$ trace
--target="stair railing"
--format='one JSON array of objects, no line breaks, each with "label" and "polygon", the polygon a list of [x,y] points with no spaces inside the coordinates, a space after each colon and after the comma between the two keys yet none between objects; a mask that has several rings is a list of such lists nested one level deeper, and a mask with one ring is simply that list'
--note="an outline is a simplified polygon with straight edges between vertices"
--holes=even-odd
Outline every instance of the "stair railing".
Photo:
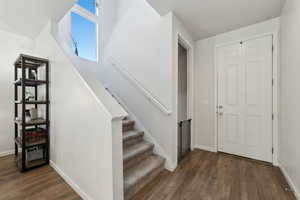
[{"label": "stair railing", "polygon": [[135,79],[133,75],[129,72],[114,58],[110,56],[106,60],[123,76],[135,87],[140,91],[141,91],[141,94],[147,99],[156,107],[162,112],[168,116],[172,114],[172,110],[171,110],[158,99],[160,98],[157,97],[147,89],[136,79]]}]

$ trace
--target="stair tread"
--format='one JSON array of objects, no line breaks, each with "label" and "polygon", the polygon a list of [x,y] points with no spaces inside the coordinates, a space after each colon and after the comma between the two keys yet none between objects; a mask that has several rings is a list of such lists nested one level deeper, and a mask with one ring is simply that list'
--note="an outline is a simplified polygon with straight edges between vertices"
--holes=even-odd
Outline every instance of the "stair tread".
[{"label": "stair tread", "polygon": [[123,132],[131,130],[134,130],[135,121],[126,119],[127,120],[123,120],[122,123]]},{"label": "stair tread", "polygon": [[124,141],[135,138],[140,137],[144,136],[143,135],[143,133],[144,132],[135,130],[131,130],[129,131],[125,131],[123,134],[123,141]]},{"label": "stair tread", "polygon": [[125,161],[125,162],[145,152],[154,148],[154,144],[144,141],[141,142],[131,146],[124,149],[123,156],[123,161]]},{"label": "stair tread", "polygon": [[163,166],[165,159],[157,155],[150,155],[144,160],[129,170],[125,172],[124,177],[124,188],[125,192],[132,186],[138,183],[142,180],[152,172],[157,169]]},{"label": "stair tread", "polygon": [[123,119],[125,120],[122,120],[122,124],[125,125],[129,125],[133,123],[135,123],[135,121],[127,119]]}]

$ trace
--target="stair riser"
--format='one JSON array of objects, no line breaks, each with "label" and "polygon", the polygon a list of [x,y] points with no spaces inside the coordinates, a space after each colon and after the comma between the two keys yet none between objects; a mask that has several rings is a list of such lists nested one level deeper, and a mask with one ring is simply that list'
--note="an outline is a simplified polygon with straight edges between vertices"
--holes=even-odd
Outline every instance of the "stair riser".
[{"label": "stair riser", "polygon": [[134,123],[129,123],[131,124],[123,124],[123,132],[129,131],[134,129]]},{"label": "stair riser", "polygon": [[154,178],[158,176],[164,169],[163,163],[162,165],[158,167],[158,168],[154,170],[146,176],[140,181],[138,183],[131,187],[126,191],[125,192],[125,196],[124,200],[129,200],[131,198],[139,191],[145,186],[149,183],[154,180]]},{"label": "stair riser", "polygon": [[123,162],[124,171],[125,171],[136,165],[149,156],[153,154],[153,151],[154,147],[151,148],[146,151],[142,153],[137,155],[137,156],[130,158],[131,159]]},{"label": "stair riser", "polygon": [[143,135],[140,135],[140,136],[133,138],[128,139],[123,141],[123,147],[124,149],[136,144],[137,144],[143,141]]}]

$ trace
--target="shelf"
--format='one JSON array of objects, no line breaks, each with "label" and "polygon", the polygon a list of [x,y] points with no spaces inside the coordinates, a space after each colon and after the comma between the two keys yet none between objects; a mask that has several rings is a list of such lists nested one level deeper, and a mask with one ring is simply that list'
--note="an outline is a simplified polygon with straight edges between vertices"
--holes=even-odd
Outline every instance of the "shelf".
[{"label": "shelf", "polygon": [[40,118],[39,119],[33,120],[31,120],[27,122],[24,123],[26,124],[22,124],[22,120],[15,120],[15,123],[25,126],[29,126],[40,125],[46,125],[47,123],[48,122],[44,119]]},{"label": "shelf", "polygon": [[37,68],[42,66],[48,62],[48,60],[47,59],[39,58],[27,55],[21,54],[18,58],[15,63],[15,65],[17,68],[21,68],[22,66],[22,60],[23,58],[25,62],[24,64],[26,65],[22,67],[29,68]]},{"label": "shelf", "polygon": [[[41,104],[49,104],[49,102],[45,101],[41,101],[37,100],[39,101],[26,101],[23,103],[28,104],[34,104],[32,105]],[[21,104],[24,102],[22,101],[15,101],[16,104]]]},{"label": "shelf", "polygon": [[[25,172],[29,170],[34,169],[49,164],[49,131],[50,125],[49,114],[50,110],[49,108],[50,104],[49,97],[49,60],[22,54],[20,54],[14,64],[14,70],[15,74],[14,89],[15,98],[14,96],[15,119],[22,119],[20,120],[15,120],[14,140],[17,164],[21,172]],[[28,121],[27,117],[25,118],[29,113],[26,109],[27,105],[34,106],[36,109],[45,108],[43,118]],[[26,93],[28,89],[34,89],[34,98],[26,98]],[[42,101],[38,99],[40,91],[45,97]],[[33,78],[39,78],[44,80],[36,80]],[[21,147],[22,152],[18,154],[18,152]],[[37,160],[28,161],[35,158]],[[44,87],[37,87],[42,86]],[[44,106],[37,106],[42,105]]]},{"label": "shelf", "polygon": [[43,165],[47,164],[47,161],[43,159],[39,159],[37,160],[31,161],[26,164],[26,167],[29,168],[37,167]]},{"label": "shelf", "polygon": [[[36,142],[26,142],[25,144],[25,148],[30,148],[35,146],[44,145],[46,144],[46,138],[45,138],[43,139],[42,139]],[[22,147],[22,139],[20,137],[16,137],[18,138],[15,138],[15,142],[21,147]]]},{"label": "shelf", "polygon": [[48,164],[48,161],[44,159],[39,159],[27,162],[25,165],[26,165],[26,168],[22,170],[21,167],[22,163],[21,165],[21,159],[19,158],[17,158],[16,163],[17,161],[17,165],[23,172],[26,171],[36,168],[43,166]]},{"label": "shelf", "polygon": [[[45,84],[47,84],[47,81],[43,80],[37,80],[25,79],[24,82],[25,86],[33,87]],[[21,86],[22,85],[22,81],[21,79],[14,82],[14,84],[18,86]]]}]

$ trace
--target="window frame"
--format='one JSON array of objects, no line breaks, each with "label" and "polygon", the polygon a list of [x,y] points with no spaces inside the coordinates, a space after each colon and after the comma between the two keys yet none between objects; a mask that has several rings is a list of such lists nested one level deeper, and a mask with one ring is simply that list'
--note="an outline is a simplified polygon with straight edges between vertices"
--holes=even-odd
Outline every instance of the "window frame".
[{"label": "window frame", "polygon": [[[91,15],[95,16],[99,16],[99,11],[100,5],[99,0],[95,0],[95,5],[96,3],[95,8],[95,13],[93,13],[87,9],[83,7],[78,4],[76,3],[78,2],[75,3],[74,7],[79,7],[79,8],[84,10],[84,11],[89,13]],[[76,0],[77,2],[79,0]]]},{"label": "window frame", "polygon": [[99,63],[100,61],[100,56],[99,54],[101,46],[99,43],[100,40],[98,39],[100,38],[99,33],[100,19],[99,21],[100,5],[98,0],[96,0],[97,5],[99,5],[96,8],[96,12],[95,14],[77,4],[77,3],[73,6],[69,13],[70,19],[70,31],[72,36],[72,31],[71,33],[72,27],[72,21],[71,14],[74,13],[79,15],[87,20],[88,20],[94,23],[96,27],[96,61],[87,59],[88,58],[81,57],[79,54],[77,57],[86,61]]}]

